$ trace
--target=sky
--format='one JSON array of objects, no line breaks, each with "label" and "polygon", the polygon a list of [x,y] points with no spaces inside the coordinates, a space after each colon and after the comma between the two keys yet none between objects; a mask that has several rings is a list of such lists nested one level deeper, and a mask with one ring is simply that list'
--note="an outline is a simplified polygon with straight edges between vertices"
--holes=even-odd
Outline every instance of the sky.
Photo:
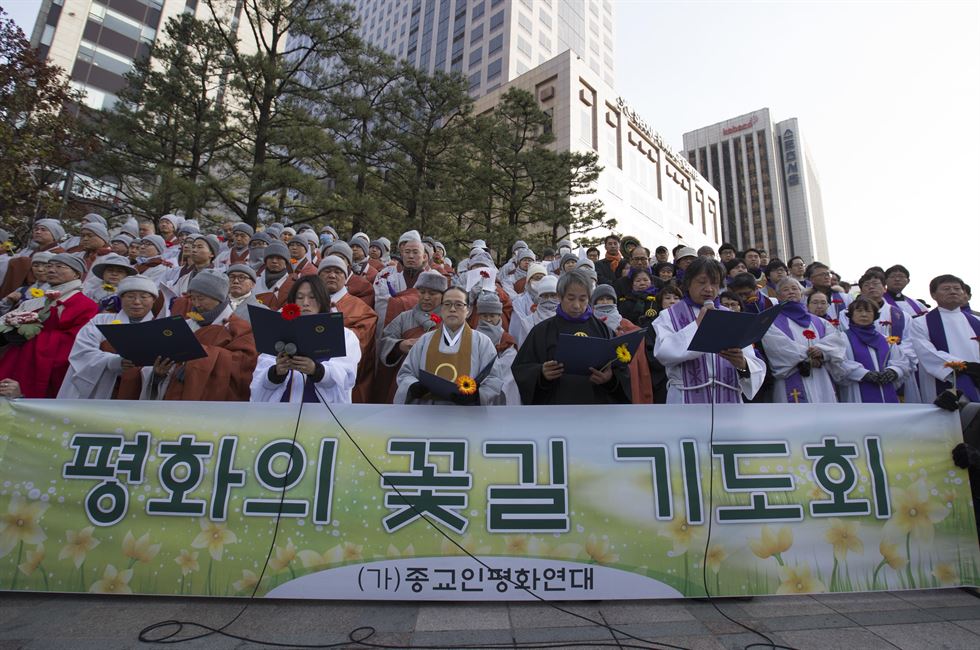
[{"label": "sky", "polygon": [[[776,121],[796,116],[820,178],[832,266],[846,279],[855,280],[868,266],[904,263],[912,272],[911,294],[926,297],[929,278],[951,271],[980,288],[980,209],[975,197],[980,171],[980,0],[903,2],[863,1],[712,2],[703,0],[615,0],[616,89],[675,150],[683,149],[682,133],[767,106]],[[41,0],[0,0],[2,5],[29,35]]]}]

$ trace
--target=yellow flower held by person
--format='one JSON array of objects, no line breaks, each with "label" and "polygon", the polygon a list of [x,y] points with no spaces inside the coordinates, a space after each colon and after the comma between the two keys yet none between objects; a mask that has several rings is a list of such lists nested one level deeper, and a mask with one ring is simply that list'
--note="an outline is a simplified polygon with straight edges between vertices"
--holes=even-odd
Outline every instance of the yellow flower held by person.
[{"label": "yellow flower held by person", "polygon": [[783,567],[781,570],[781,582],[777,590],[777,594],[783,595],[788,594],[796,594],[817,593],[826,591],[826,586],[819,580],[811,575],[810,566],[799,566],[797,567]]},{"label": "yellow flower held by person", "polygon": [[38,522],[49,505],[41,501],[29,502],[18,496],[13,496],[11,500],[6,513],[0,516],[0,557],[5,556],[21,542],[27,545],[39,545],[47,538]]},{"label": "yellow flower held by person", "polygon": [[123,539],[123,554],[130,559],[141,562],[148,563],[159,553],[162,544],[151,544],[150,541],[149,533],[146,533],[137,540],[130,530]]},{"label": "yellow flower held by person", "polygon": [[892,570],[898,571],[906,567],[907,560],[899,551],[897,545],[883,540],[879,545],[879,550],[884,560]]},{"label": "yellow flower held by person", "polygon": [[243,575],[241,580],[235,581],[232,585],[233,589],[237,592],[251,591],[258,583],[258,576],[252,571],[246,569],[242,571]]},{"label": "yellow flower held by person", "polygon": [[31,287],[28,292],[31,298],[40,298],[44,296],[44,291],[36,287]]},{"label": "yellow flower held by person", "polygon": [[90,526],[76,532],[69,529],[66,533],[66,544],[61,550],[59,554],[59,560],[71,559],[77,569],[85,560],[87,553],[95,548],[101,542],[94,537],[94,527]]},{"label": "yellow flower held by person", "polygon": [[115,325],[122,324],[122,322],[120,319],[117,319],[113,320],[109,323]]},{"label": "yellow flower held by person", "polygon": [[274,571],[281,571],[287,568],[297,556],[297,548],[290,539],[287,539],[287,543],[285,547],[275,546],[274,557],[269,562],[269,567]]},{"label": "yellow flower held by person", "polygon": [[761,536],[759,540],[749,540],[749,546],[752,552],[759,558],[764,559],[771,557],[775,557],[779,560],[782,553],[789,549],[793,543],[792,531],[789,527],[785,526],[780,529],[777,535],[766,525],[762,525]]},{"label": "yellow flower held by person", "polygon": [[190,545],[195,548],[207,548],[212,558],[217,561],[220,561],[223,553],[224,545],[238,542],[237,537],[232,531],[228,530],[225,524],[212,522],[206,519],[201,519],[200,522],[201,531]]},{"label": "yellow flower held by person", "polygon": [[943,585],[955,584],[960,581],[955,569],[951,565],[943,563],[938,565],[933,569],[932,574]]},{"label": "yellow flower held by person", "polygon": [[196,322],[201,322],[205,319],[201,314],[195,311],[189,311],[186,313],[186,317]]},{"label": "yellow flower held by person", "polygon": [[903,536],[910,533],[912,539],[922,544],[928,544],[932,542],[934,535],[934,525],[944,519],[949,511],[937,500],[932,500],[929,489],[921,478],[906,489],[898,488],[892,488],[892,498],[893,510],[892,517],[886,524],[884,530],[886,534],[893,534],[897,533]]},{"label": "yellow flower held by person", "polygon": [[181,549],[180,553],[174,562],[180,567],[182,575],[185,576],[192,572],[198,571],[200,567],[198,560],[199,553],[196,551],[191,552],[185,549]]},{"label": "yellow flower held by person", "polygon": [[833,546],[835,559],[842,562],[846,560],[847,553],[850,551],[861,555],[864,550],[864,546],[857,534],[858,522],[852,521],[847,521],[837,518],[829,519],[830,526],[825,533],[825,540]]},{"label": "yellow flower held by person", "polygon": [[105,568],[102,579],[98,580],[92,584],[89,590],[91,593],[110,594],[133,594],[132,589],[128,586],[133,574],[133,570],[129,569],[122,571],[118,571],[113,565],[109,564]]},{"label": "yellow flower held by person", "polygon": [[601,564],[607,564],[614,563],[619,561],[619,555],[611,551],[607,540],[598,540],[595,535],[591,535],[586,545],[585,549],[588,556],[595,562]]},{"label": "yellow flower held by person", "polygon": [[628,363],[632,360],[632,356],[628,348],[625,344],[620,344],[615,350],[617,358],[620,362],[624,363]]},{"label": "yellow flower held by person", "polygon": [[43,545],[37,545],[34,551],[29,551],[26,556],[25,561],[18,565],[19,570],[25,575],[29,576],[35,572],[45,557],[45,550]]},{"label": "yellow flower held by person", "polygon": [[717,574],[719,573],[722,562],[727,559],[728,555],[727,551],[721,546],[717,544],[711,544],[708,549],[705,558],[705,566]]}]

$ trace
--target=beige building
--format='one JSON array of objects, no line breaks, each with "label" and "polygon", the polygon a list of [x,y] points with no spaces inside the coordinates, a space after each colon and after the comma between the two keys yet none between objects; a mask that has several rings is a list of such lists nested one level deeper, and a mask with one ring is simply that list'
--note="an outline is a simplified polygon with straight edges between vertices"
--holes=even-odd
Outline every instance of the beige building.
[{"label": "beige building", "polygon": [[[669,148],[658,133],[579,58],[569,50],[476,100],[475,113],[490,111],[509,87],[518,87],[533,92],[542,108],[552,115],[556,150],[595,151],[603,168],[594,197],[602,200],[608,216],[617,219],[617,231],[636,236],[648,248],[664,245],[670,248],[681,243],[697,248],[702,245],[718,246],[722,240],[718,216],[718,193],[683,157]],[[593,234],[605,233],[605,228]]]}]

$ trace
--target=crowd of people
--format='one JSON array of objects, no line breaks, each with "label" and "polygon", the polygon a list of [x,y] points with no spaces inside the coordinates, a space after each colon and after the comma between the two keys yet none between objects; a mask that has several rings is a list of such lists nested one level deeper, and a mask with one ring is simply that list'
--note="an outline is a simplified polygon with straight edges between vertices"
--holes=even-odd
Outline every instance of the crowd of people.
[{"label": "crowd of people", "polygon": [[[761,249],[646,247],[634,237],[610,234],[599,247],[578,248],[568,239],[537,253],[518,240],[499,269],[484,240],[474,240],[467,256],[454,265],[442,243],[411,229],[394,241],[358,232],[345,241],[334,228],[270,224],[257,232],[247,223],[226,222],[217,234],[202,232],[197,222],[169,214],[154,222],[132,219],[112,229],[104,217],[93,213],[70,235],[58,220],[43,217],[33,224],[30,241],[18,251],[3,230],[0,239],[0,397],[244,401],[486,405],[705,403],[937,402],[951,408],[961,401],[980,401],[980,319],[970,310],[970,286],[954,275],[940,275],[929,282],[931,304],[904,294],[911,273],[902,264],[869,267],[852,287],[820,261],[770,259]],[[288,346],[276,355],[257,353],[249,308],[343,314],[346,355],[323,360],[291,354]],[[207,356],[182,363],[161,357],[141,368],[115,352],[97,325],[137,323],[167,317],[183,317]],[[694,333],[710,309],[758,313],[782,302],[782,310],[759,344],[712,354],[689,350]],[[643,330],[640,344],[584,371],[566,372],[559,349],[563,334],[610,339]],[[453,390],[435,391],[428,374],[447,380]]]}]

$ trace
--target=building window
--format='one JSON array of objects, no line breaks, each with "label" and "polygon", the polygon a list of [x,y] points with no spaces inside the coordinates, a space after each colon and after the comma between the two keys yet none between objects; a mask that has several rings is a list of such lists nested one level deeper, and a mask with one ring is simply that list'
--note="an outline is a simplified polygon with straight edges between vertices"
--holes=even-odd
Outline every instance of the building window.
[{"label": "building window", "polygon": [[89,62],[98,67],[109,71],[121,76],[126,74],[133,68],[133,60],[101,47],[89,41],[83,40],[80,44],[77,55],[78,60]]},{"label": "building window", "polygon": [[489,27],[491,31],[499,28],[503,25],[504,21],[504,11],[502,10],[491,17]]},{"label": "building window", "polygon": [[517,37],[517,49],[526,56],[530,58],[532,54],[531,53],[531,45],[522,37],[519,34]]},{"label": "building window", "polygon": [[475,20],[483,16],[485,12],[485,3],[481,2],[474,6],[471,16],[471,20]]},{"label": "building window", "polygon": [[488,50],[487,52],[488,56],[494,54],[502,49],[503,39],[503,35],[499,35],[492,38],[489,42]]},{"label": "building window", "polygon": [[482,23],[471,29],[470,36],[470,45],[474,44],[482,40],[484,32],[484,27]]},{"label": "building window", "polygon": [[478,48],[471,52],[469,59],[469,66],[471,69],[478,65],[482,60],[482,48]]},{"label": "building window", "polygon": [[533,29],[533,24],[530,18],[524,14],[519,12],[518,15],[518,22],[521,27],[529,34],[531,34]]},{"label": "building window", "polygon": [[502,63],[501,59],[497,59],[490,63],[487,68],[487,82],[491,81],[500,76],[502,68]]},{"label": "building window", "polygon": [[117,103],[118,99],[114,94],[96,88],[76,80],[70,80],[70,86],[84,94],[83,100],[86,105],[96,110],[109,110]]}]

